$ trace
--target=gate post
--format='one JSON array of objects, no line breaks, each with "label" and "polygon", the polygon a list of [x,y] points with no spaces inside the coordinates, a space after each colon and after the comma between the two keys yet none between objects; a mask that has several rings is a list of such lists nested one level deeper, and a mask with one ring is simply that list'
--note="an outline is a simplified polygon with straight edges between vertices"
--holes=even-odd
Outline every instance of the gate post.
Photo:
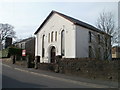
[{"label": "gate post", "polygon": [[30,68],[31,62],[29,58],[29,55],[26,56],[27,64],[27,68]]},{"label": "gate post", "polygon": [[58,54],[55,58],[55,70],[54,70],[57,74],[59,71],[59,63],[61,56],[59,55]]},{"label": "gate post", "polygon": [[12,64],[15,64],[15,55],[13,55],[11,56],[12,62]]},{"label": "gate post", "polygon": [[38,69],[38,63],[40,63],[40,56],[35,56],[35,61],[34,59],[35,65],[35,67],[33,68]]}]

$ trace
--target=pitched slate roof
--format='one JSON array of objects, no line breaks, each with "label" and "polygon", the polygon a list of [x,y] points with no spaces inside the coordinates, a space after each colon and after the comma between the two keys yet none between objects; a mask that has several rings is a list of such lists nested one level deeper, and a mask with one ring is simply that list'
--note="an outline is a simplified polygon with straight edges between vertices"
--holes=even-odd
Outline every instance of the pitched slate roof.
[{"label": "pitched slate roof", "polygon": [[30,40],[36,38],[34,37],[30,37],[25,39],[24,39],[14,43],[15,44],[23,42],[26,42]]},{"label": "pitched slate roof", "polygon": [[91,30],[105,34],[107,34],[108,36],[108,34],[102,31],[95,27],[91,25],[76,19],[69,16],[63,14],[56,11],[52,11],[44,21],[37,30],[34,34],[37,34],[47,21],[53,14],[54,13],[55,13],[61,16],[70,21],[76,25],[79,25],[83,27],[87,28]]}]

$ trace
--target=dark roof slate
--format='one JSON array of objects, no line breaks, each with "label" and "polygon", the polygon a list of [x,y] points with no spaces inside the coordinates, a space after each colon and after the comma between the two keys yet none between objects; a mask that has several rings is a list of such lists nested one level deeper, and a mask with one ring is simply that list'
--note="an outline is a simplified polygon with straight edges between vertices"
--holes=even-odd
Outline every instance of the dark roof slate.
[{"label": "dark roof slate", "polygon": [[24,42],[28,41],[32,39],[35,39],[35,37],[30,37],[25,39],[24,39],[14,43],[15,44]]},{"label": "dark roof slate", "polygon": [[102,31],[95,27],[91,25],[81,21],[77,19],[71,17],[63,14],[56,11],[52,11],[44,21],[37,30],[34,34],[37,34],[47,21],[53,14],[54,13],[56,13],[61,16],[70,21],[76,25],[80,25],[81,26],[92,30],[98,32],[109,35],[110,34],[108,34],[103,31]]}]

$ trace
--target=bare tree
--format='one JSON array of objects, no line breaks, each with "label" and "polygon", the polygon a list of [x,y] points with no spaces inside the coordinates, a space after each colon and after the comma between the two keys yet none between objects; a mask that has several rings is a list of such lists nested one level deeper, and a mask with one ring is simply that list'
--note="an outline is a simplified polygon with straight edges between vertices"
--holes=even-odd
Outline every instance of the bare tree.
[{"label": "bare tree", "polygon": [[111,43],[112,45],[116,43],[117,43],[117,30],[115,25],[114,16],[112,12],[104,12],[103,10],[102,14],[101,12],[97,20],[96,25],[99,29],[103,31],[112,36],[111,39]]},{"label": "bare tree", "polygon": [[107,34],[103,33],[100,33],[92,32],[91,35],[92,33],[91,37],[92,35],[91,46],[92,50],[91,48],[92,52],[91,50],[92,53],[92,56],[97,59],[102,60],[106,60],[111,59],[111,36]]},{"label": "bare tree", "polygon": [[4,24],[0,23],[0,42],[3,43],[6,38],[7,37],[16,38],[15,34],[17,33],[13,30],[14,28],[12,25],[8,24]]}]

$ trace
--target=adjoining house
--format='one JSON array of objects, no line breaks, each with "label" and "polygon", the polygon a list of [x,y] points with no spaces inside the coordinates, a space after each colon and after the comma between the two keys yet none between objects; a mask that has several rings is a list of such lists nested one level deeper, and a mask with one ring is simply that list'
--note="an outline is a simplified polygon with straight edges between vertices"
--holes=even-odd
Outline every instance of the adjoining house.
[{"label": "adjoining house", "polygon": [[100,30],[90,25],[79,20],[75,19],[71,17],[55,11],[52,11],[40,26],[35,33],[36,37],[35,46],[35,56],[40,56],[40,62],[49,63],[53,63],[55,62],[55,58],[56,56],[60,56],[63,58],[92,58],[105,59],[105,53],[107,57],[108,54],[109,55],[108,58],[111,59],[111,36]]},{"label": "adjoining house", "polygon": [[112,58],[120,58],[120,46],[115,46],[113,47],[112,48]]},{"label": "adjoining house", "polygon": [[34,58],[35,54],[35,37],[29,37],[31,38],[24,39],[18,42],[14,43],[14,46],[19,47],[17,48],[25,49],[27,54]]}]

